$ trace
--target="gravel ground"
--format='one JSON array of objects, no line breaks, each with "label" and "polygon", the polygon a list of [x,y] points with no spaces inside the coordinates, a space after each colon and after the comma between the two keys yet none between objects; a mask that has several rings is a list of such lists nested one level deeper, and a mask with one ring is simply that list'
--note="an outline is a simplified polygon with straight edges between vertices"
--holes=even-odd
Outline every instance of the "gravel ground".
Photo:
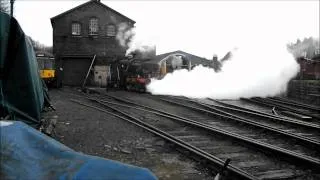
[{"label": "gravel ground", "polygon": [[213,179],[205,168],[189,158],[176,151],[172,146],[161,139],[146,131],[130,123],[105,113],[79,105],[70,101],[71,96],[70,92],[77,95],[77,90],[70,88],[49,90],[53,106],[57,109],[55,113],[58,115],[58,122],[55,129],[55,139],[76,151],[88,154],[102,157],[150,169],[159,179]]}]

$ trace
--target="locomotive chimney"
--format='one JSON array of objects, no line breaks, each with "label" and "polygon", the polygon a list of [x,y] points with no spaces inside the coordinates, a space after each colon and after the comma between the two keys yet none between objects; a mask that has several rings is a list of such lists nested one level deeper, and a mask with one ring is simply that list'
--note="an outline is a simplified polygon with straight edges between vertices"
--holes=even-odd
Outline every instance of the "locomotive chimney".
[{"label": "locomotive chimney", "polygon": [[214,54],[212,59],[213,61],[217,61],[218,60],[218,56],[215,54]]}]

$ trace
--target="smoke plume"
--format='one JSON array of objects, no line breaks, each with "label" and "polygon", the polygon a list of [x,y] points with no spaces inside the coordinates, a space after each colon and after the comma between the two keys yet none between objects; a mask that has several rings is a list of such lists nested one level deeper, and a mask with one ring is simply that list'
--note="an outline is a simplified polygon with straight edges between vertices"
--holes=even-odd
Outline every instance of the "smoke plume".
[{"label": "smoke plume", "polygon": [[128,55],[132,53],[136,54],[140,58],[150,58],[154,57],[156,53],[156,49],[154,43],[146,41],[147,40],[140,40],[138,36],[136,34],[136,29],[137,28],[128,26],[126,23],[120,23],[118,26],[118,32],[116,36],[116,38],[121,46],[127,49],[126,51],[126,55]]},{"label": "smoke plume", "polygon": [[134,28],[130,27],[127,23],[122,23],[118,24],[118,29],[117,33],[116,38],[121,46],[125,48],[129,48],[130,44],[131,41],[135,34]]},{"label": "smoke plume", "polygon": [[272,42],[260,41],[260,43],[254,42],[240,46],[233,51],[230,60],[222,62],[223,65],[221,71],[215,73],[214,69],[201,66],[196,67],[190,71],[184,69],[175,71],[166,75],[163,79],[160,80],[152,79],[151,83],[147,86],[147,90],[153,94],[158,95],[167,95],[184,96],[192,98],[206,98],[208,97],[218,99],[237,99],[241,97],[253,97],[257,96],[261,97],[272,96],[285,92],[287,87],[289,80],[295,76],[299,70],[299,67],[294,58],[287,50],[286,45]]}]

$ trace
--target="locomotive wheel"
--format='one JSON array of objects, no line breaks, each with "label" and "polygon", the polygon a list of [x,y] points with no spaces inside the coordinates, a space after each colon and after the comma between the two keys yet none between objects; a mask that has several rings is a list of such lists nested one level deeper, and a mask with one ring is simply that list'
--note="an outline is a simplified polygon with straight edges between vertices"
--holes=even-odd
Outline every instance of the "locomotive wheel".
[{"label": "locomotive wheel", "polygon": [[140,92],[143,93],[145,92],[145,88],[141,87],[143,88],[140,88]]}]

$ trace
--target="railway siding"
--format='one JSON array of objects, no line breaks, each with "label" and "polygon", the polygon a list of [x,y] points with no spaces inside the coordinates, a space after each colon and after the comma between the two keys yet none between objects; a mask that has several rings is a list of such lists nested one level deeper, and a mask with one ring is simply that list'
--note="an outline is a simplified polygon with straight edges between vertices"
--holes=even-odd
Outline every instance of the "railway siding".
[{"label": "railway siding", "polygon": [[[316,141],[303,140],[303,136],[295,137],[266,128],[257,126],[244,121],[246,119],[240,117],[228,108],[225,109],[210,106],[204,103],[171,97],[157,97],[146,94],[142,94],[122,92],[109,92],[96,95],[79,95],[77,103],[88,104],[88,107],[110,114],[121,119],[132,123],[164,139],[175,147],[180,152],[205,165],[214,172],[218,171],[226,160],[230,158],[231,162],[227,175],[233,179],[268,179],[272,178],[277,179],[281,178],[300,179],[317,179],[319,176],[318,172],[320,168],[319,152],[317,150],[318,145]],[[286,126],[290,122],[284,122],[281,127],[282,131],[286,130]],[[308,128],[313,125],[309,124],[304,128]],[[299,122],[291,126],[299,126]],[[257,116],[252,116],[252,121]],[[267,122],[269,117],[264,117]],[[231,111],[225,113],[226,109]],[[310,128],[317,129],[317,126]],[[243,121],[235,121],[239,119]],[[273,120],[275,124],[278,122]]]},{"label": "railway siding", "polygon": [[[203,150],[207,150],[210,146],[214,152],[219,152],[217,144],[221,145],[220,154],[214,155],[222,160],[228,157],[232,157],[234,160],[233,164],[241,167],[240,169],[249,171],[259,177],[268,177],[268,170],[263,170],[263,166],[270,167],[270,164],[268,165],[261,163],[268,160],[264,160],[263,161],[255,159],[256,155],[247,155],[248,149],[243,149],[243,147],[239,147],[230,148],[230,144],[219,144],[219,139],[211,139],[202,135],[197,134],[198,132],[185,126],[180,127],[173,122],[168,122],[168,119],[179,119],[180,121],[178,124],[189,119],[163,111],[156,111],[156,115],[149,115],[152,106],[137,107],[137,104],[141,105],[144,103],[137,101],[130,101],[131,103],[127,100],[132,97],[127,97],[125,101],[121,102],[112,100],[112,97],[102,98],[100,96],[99,100],[89,99],[92,101],[96,101],[108,107],[112,106],[113,111],[119,111],[126,112],[128,116],[134,116],[138,120],[147,122],[176,137],[180,140],[188,142],[189,144]],[[279,167],[269,171],[279,172],[278,175],[282,174],[283,176],[294,177],[307,176],[304,170],[293,165],[291,161],[282,157],[282,163],[289,163],[286,165],[282,165],[285,167],[290,167],[287,170]],[[308,157],[301,154],[274,146],[274,148],[292,155],[294,154],[303,159],[304,158],[308,159]],[[244,137],[238,134],[232,134],[235,136],[230,138],[240,137],[252,142],[254,142],[253,138]],[[311,166],[318,168],[320,163],[317,158],[309,159],[315,163]],[[197,129],[202,126],[207,127],[207,129],[213,128],[205,124],[202,124],[194,120],[192,122],[198,125]],[[221,126],[220,129],[216,128],[215,130],[220,131],[220,134],[215,133],[215,137],[221,136]],[[247,163],[243,162],[244,159],[251,160]],[[274,156],[275,154],[272,151],[268,153],[274,154],[274,155],[271,157],[277,157],[278,155]],[[253,169],[261,170],[260,174]],[[266,156],[269,161],[270,161],[270,156]],[[179,107],[175,106],[175,110],[179,109]],[[245,144],[238,142],[240,146]],[[220,139],[225,139],[225,135]],[[261,146],[261,142],[257,141]],[[280,156],[287,156],[283,154]],[[254,147],[251,144],[250,147]],[[232,133],[225,131],[230,134]],[[216,143],[211,144],[212,142]]]}]

